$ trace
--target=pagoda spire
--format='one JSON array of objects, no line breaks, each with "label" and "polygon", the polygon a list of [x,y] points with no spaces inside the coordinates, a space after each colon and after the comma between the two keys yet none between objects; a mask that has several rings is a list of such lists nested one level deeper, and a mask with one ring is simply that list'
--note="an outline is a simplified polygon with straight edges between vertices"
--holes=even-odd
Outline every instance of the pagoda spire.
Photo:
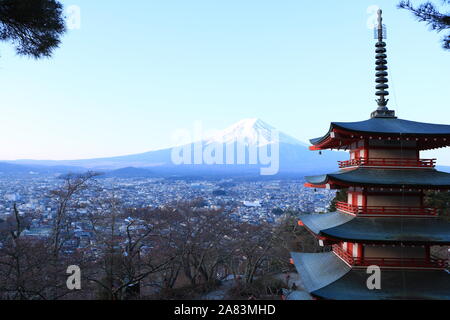
[{"label": "pagoda spire", "polygon": [[383,40],[386,38],[385,29],[383,25],[382,12],[381,8],[378,11],[378,23],[376,33],[378,41],[377,40],[376,47],[376,96],[378,97],[377,102],[378,106],[377,110],[372,113],[372,117],[395,117],[395,111],[390,110],[386,107],[389,101],[390,100],[385,98],[390,94],[387,90],[389,88],[388,83],[388,73],[386,49],[386,44]]}]

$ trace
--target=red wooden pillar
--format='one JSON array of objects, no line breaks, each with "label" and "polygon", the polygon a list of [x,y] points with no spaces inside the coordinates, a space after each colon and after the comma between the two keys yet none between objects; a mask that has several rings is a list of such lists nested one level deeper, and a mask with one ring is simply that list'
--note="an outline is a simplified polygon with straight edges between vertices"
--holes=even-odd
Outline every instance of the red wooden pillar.
[{"label": "red wooden pillar", "polygon": [[369,141],[366,137],[366,139],[364,139],[364,157],[366,160],[367,162],[369,159]]},{"label": "red wooden pillar", "polygon": [[354,244],[350,242],[348,242],[347,245],[347,252],[352,258],[353,256],[353,248]]},{"label": "red wooden pillar", "polygon": [[358,258],[362,261],[364,257],[364,247],[362,243],[359,243],[358,248]]},{"label": "red wooden pillar", "polygon": [[365,212],[367,208],[367,190],[368,189],[364,188],[362,190],[363,202],[363,206]]}]

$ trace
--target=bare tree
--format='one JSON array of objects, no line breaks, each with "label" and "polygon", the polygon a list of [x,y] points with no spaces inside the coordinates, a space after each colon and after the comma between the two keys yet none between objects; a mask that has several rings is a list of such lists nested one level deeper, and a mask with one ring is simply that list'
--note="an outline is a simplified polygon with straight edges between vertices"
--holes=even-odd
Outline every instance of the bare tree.
[{"label": "bare tree", "polygon": [[58,258],[62,247],[67,240],[70,239],[71,224],[73,220],[73,217],[69,215],[69,210],[75,208],[78,203],[73,199],[76,194],[88,188],[88,183],[95,177],[99,175],[99,173],[89,171],[83,174],[68,174],[61,177],[63,179],[63,183],[60,188],[50,191],[50,197],[56,204],[56,210],[53,222],[51,237],[54,257]]},{"label": "bare tree", "polygon": [[91,259],[92,263],[88,279],[97,285],[101,298],[106,299],[119,300],[133,298],[141,297],[140,289],[144,282],[152,275],[163,271],[174,258],[173,252],[165,251],[163,256],[158,248],[160,244],[156,240],[161,238],[162,233],[160,216],[153,212],[145,212],[141,210],[125,210],[119,201],[115,198],[101,200],[100,210],[90,214],[91,227],[95,234],[95,254]]},{"label": "bare tree", "polygon": [[[50,197],[56,207],[55,213],[52,222],[52,226],[50,236],[47,240],[50,251],[52,255],[50,261],[51,266],[49,267],[48,274],[50,274],[54,282],[52,299],[58,299],[63,297],[69,293],[64,280],[66,270],[73,260],[67,252],[63,252],[64,245],[73,238],[73,227],[72,223],[78,218],[76,213],[72,211],[80,205],[75,196],[88,188],[90,183],[99,173],[89,171],[82,174],[68,174],[61,177],[63,184],[57,189],[50,191]],[[74,260],[79,264],[83,261]]]},{"label": "bare tree", "polygon": [[7,299],[19,299],[23,300],[34,299],[46,299],[48,295],[51,284],[48,280],[46,272],[49,267],[49,251],[44,240],[29,239],[23,236],[23,231],[29,227],[32,214],[22,215],[20,214],[16,204],[13,204],[13,215],[6,220],[0,232],[0,297]]}]

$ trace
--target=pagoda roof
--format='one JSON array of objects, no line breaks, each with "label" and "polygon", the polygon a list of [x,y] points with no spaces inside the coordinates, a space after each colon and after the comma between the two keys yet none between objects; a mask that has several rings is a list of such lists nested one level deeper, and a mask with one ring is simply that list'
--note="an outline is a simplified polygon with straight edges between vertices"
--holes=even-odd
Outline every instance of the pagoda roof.
[{"label": "pagoda roof", "polygon": [[450,300],[450,275],[446,271],[438,270],[382,270],[382,284],[380,290],[369,290],[366,283],[369,275],[367,274],[365,269],[354,269],[338,280],[331,284],[310,294],[316,297],[329,300]]},{"label": "pagoda roof", "polygon": [[418,244],[422,243],[440,245],[450,244],[450,222],[441,218],[393,217],[360,217],[338,212],[323,214],[316,214],[302,215],[300,219],[307,229],[319,236],[339,241],[352,241],[360,243],[411,243]]},{"label": "pagoda roof", "polygon": [[390,169],[368,168],[357,168],[353,169],[342,170],[334,173],[314,176],[309,176],[305,177],[306,181],[312,185],[319,186],[324,186],[327,184],[337,187],[356,186],[377,186],[396,187],[411,186],[427,188],[450,188],[450,173],[443,172],[432,169]]},{"label": "pagoda roof", "polygon": [[[379,137],[382,136],[393,136],[397,137],[401,136],[406,138],[429,137],[450,138],[450,125],[425,123],[400,119],[393,117],[381,118],[375,117],[367,120],[356,122],[332,122],[329,130],[327,134],[321,137],[309,140],[312,144],[320,149],[333,148],[338,148],[342,143],[337,143],[339,140],[344,141],[343,145],[347,145],[352,142],[352,137],[347,135],[357,134],[366,136],[371,135]],[[426,142],[419,142],[419,149],[431,149],[450,145],[450,139],[439,141],[435,141],[431,140]],[[335,132],[341,133],[341,138],[331,135]]]},{"label": "pagoda roof", "polygon": [[351,268],[332,252],[311,254],[303,253],[291,253],[296,268],[301,278],[305,289],[315,297],[324,299],[339,300],[385,300],[414,299],[450,299],[450,276],[446,271],[438,270],[383,269],[382,270],[382,284],[380,290],[368,290],[367,285],[368,275],[365,268],[359,269]]},{"label": "pagoda roof", "polygon": [[300,253],[292,252],[291,255],[295,266],[300,277],[302,286],[310,293],[320,289],[338,280],[350,271],[351,267],[345,263],[332,252],[320,253]]}]

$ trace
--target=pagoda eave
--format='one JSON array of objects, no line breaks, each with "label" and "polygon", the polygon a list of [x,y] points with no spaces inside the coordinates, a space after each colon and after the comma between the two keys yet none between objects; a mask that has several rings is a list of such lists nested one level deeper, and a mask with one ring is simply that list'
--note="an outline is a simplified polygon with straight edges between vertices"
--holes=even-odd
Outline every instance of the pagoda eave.
[{"label": "pagoda eave", "polygon": [[325,287],[310,293],[315,299],[336,300],[450,300],[450,277],[446,271],[440,270],[396,270],[392,269],[388,270],[382,270],[382,285],[380,290],[368,290],[367,283],[368,276],[365,268],[363,269],[353,269],[341,278],[333,283]]},{"label": "pagoda eave", "polygon": [[337,212],[323,214],[311,214],[301,216],[299,224],[303,226],[310,232],[319,239],[329,243],[345,241],[348,242],[355,242],[367,244],[388,244],[437,245],[441,246],[450,245],[450,222],[440,218],[434,218],[430,219],[426,218],[402,217],[372,217],[352,216],[345,213]]},{"label": "pagoda eave", "polygon": [[333,252],[309,254],[303,253],[291,253],[292,259],[297,270],[301,277],[301,281],[303,286],[307,292],[317,299],[338,300],[390,300],[413,299],[435,299],[439,300],[446,299],[450,299],[450,277],[447,272],[440,270],[385,269],[381,269],[382,275],[382,282],[381,289],[377,290],[370,290],[367,286],[368,275],[365,268],[353,268],[346,263]]},{"label": "pagoda eave", "polygon": [[345,186],[333,183],[334,184],[317,184],[305,183],[304,186],[309,188],[326,189],[338,189]]},{"label": "pagoda eave", "polygon": [[450,125],[440,125],[416,122],[393,118],[373,118],[365,121],[350,123],[332,123],[327,134],[321,137],[309,140],[313,146],[309,150],[343,149],[348,150],[351,144],[360,140],[380,140],[403,141],[416,141],[418,150],[430,150],[450,146]]},{"label": "pagoda eave", "polygon": [[343,188],[351,186],[376,187],[394,187],[419,189],[440,190],[446,190],[450,189],[450,173],[442,172],[432,169],[394,169],[364,168],[358,168],[354,169],[348,169],[333,173],[315,176],[309,176],[305,177],[308,186],[312,185],[318,188]]}]

